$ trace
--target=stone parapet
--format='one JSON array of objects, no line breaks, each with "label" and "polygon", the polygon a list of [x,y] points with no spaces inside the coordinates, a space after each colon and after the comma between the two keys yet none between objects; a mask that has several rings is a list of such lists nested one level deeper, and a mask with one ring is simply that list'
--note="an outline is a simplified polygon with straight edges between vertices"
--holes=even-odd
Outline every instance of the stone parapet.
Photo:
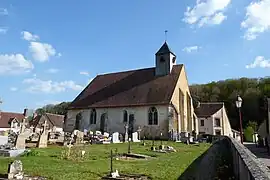
[{"label": "stone parapet", "polygon": [[266,164],[265,164],[261,161],[249,150],[243,145],[241,143],[230,137],[225,137],[230,143],[230,147],[231,153],[233,157],[233,165],[234,173],[237,179],[242,180],[270,180],[270,171]]}]

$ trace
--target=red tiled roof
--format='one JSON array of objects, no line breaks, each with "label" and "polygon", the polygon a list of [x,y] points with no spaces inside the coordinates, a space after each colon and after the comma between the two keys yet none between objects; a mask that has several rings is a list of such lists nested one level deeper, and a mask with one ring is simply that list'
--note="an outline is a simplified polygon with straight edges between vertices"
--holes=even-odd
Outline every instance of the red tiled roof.
[{"label": "red tiled roof", "polygon": [[41,123],[42,117],[46,118],[44,120],[47,119],[47,123],[52,127],[54,126],[59,127],[63,127],[64,120],[64,116],[62,115],[53,114],[49,113],[45,113],[44,115],[38,115],[35,117],[29,122],[29,126],[32,126],[36,128],[36,127],[41,125],[45,122],[43,121]]},{"label": "red tiled roof", "polygon": [[211,116],[221,109],[222,108],[224,104],[221,102],[214,102],[212,103],[199,103],[199,107],[195,109],[195,114],[196,114],[198,118],[206,118]]},{"label": "red tiled roof", "polygon": [[182,64],[180,65],[174,65],[170,74],[163,76],[155,76],[155,68],[148,68],[123,72],[114,73],[99,75],[93,79],[93,80],[76,98],[71,104],[68,108],[73,109],[91,107],[119,107],[132,106],[149,105],[168,104],[171,98],[183,66]]},{"label": "red tiled roof", "polygon": [[10,128],[10,126],[9,121],[14,118],[18,119],[17,120],[21,122],[23,121],[24,117],[23,113],[19,113],[5,112],[0,112],[0,128]]},{"label": "red tiled roof", "polygon": [[58,127],[62,127],[64,122],[64,117],[65,117],[64,115],[60,115],[48,113],[46,113],[47,118],[48,116],[49,121],[51,121],[54,126]]}]

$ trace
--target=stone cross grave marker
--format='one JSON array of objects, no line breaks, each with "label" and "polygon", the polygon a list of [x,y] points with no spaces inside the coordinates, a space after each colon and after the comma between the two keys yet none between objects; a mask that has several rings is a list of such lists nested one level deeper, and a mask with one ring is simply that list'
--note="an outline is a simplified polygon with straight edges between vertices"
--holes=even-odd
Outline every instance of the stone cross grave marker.
[{"label": "stone cross grave marker", "polygon": [[15,144],[15,148],[18,149],[25,149],[25,139],[26,139],[23,133],[21,134],[19,134],[16,139]]},{"label": "stone cross grave marker", "polygon": [[138,132],[134,132],[133,134],[132,132],[132,141],[135,142],[140,142],[140,140],[138,138]]},{"label": "stone cross grave marker", "polygon": [[37,148],[45,148],[47,147],[48,139],[48,133],[46,129],[47,129],[47,120],[45,120],[43,128],[43,131],[39,138],[37,146],[39,147]]},{"label": "stone cross grave marker", "polygon": [[120,143],[119,137],[119,133],[117,132],[116,132],[112,134],[112,142],[115,143]]},{"label": "stone cross grave marker", "polygon": [[21,161],[19,160],[15,160],[14,162],[9,165],[8,175],[8,179],[22,179],[23,177],[23,166]]},{"label": "stone cross grave marker", "polygon": [[22,124],[21,122],[20,134],[25,132],[26,124],[26,119],[24,117]]},{"label": "stone cross grave marker", "polygon": [[67,145],[68,149],[67,158],[69,158],[71,153],[71,149],[73,146],[71,143]]},{"label": "stone cross grave marker", "polygon": [[128,142],[128,128],[129,128],[128,124],[125,124],[124,128],[125,126],[125,142]]}]

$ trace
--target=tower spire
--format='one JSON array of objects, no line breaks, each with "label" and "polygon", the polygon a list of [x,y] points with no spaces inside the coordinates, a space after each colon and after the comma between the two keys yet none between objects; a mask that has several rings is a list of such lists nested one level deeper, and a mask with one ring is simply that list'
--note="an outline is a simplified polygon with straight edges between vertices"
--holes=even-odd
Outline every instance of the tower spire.
[{"label": "tower spire", "polygon": [[168,30],[165,30],[165,43],[167,40],[167,36]]}]

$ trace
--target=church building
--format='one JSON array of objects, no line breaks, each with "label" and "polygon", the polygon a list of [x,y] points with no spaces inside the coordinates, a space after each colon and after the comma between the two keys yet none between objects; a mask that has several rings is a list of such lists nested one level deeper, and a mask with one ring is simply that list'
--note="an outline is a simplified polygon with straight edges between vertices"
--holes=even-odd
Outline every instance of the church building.
[{"label": "church building", "polygon": [[152,138],[167,138],[174,133],[184,136],[188,133],[194,132],[198,133],[198,124],[196,123],[191,95],[190,92],[185,68],[183,64],[176,64],[176,55],[170,49],[166,41],[155,55],[155,67],[127,71],[98,75],[93,79],[90,83],[74,100],[69,107],[64,127],[65,132],[70,132],[76,129],[83,131],[86,130],[106,132],[112,133],[117,132],[124,134],[127,124],[129,133],[136,132],[139,127],[141,130],[141,137]]}]

